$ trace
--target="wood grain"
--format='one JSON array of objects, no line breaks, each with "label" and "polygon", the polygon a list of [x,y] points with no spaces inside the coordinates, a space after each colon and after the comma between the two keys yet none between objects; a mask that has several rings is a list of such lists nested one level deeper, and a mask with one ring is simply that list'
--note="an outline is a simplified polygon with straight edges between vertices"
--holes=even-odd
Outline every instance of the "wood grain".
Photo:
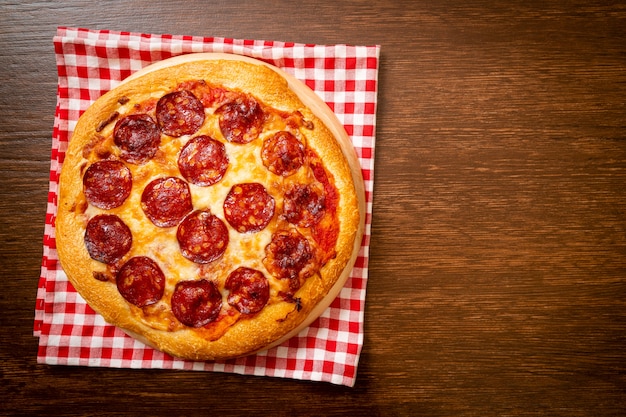
[{"label": "wood grain", "polygon": [[[206,3],[192,0],[182,3],[135,1],[107,4],[100,2],[3,2],[0,23],[0,207],[1,268],[5,273],[0,299],[1,415],[204,415],[223,412],[232,415],[471,416],[508,415],[615,416],[626,414],[626,34],[626,6],[618,2],[582,1],[523,2],[489,1],[329,1],[248,3],[239,1]],[[58,25],[118,30],[322,43],[377,44],[382,46],[377,123],[374,206],[364,342],[356,386],[352,389],[328,384],[214,373],[50,367],[36,364],[37,341],[32,335],[33,312],[41,259],[56,81],[52,39]]]}]

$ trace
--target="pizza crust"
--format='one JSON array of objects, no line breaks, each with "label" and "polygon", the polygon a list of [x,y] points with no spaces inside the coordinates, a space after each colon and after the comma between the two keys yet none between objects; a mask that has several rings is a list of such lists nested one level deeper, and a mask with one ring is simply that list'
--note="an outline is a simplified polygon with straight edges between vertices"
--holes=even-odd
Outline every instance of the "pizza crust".
[{"label": "pizza crust", "polygon": [[[145,343],[174,356],[194,360],[217,360],[243,356],[275,346],[292,337],[321,315],[339,293],[348,278],[360,249],[365,217],[364,186],[359,162],[350,140],[343,127],[325,103],[304,84],[280,70],[259,61],[228,54],[192,54],[166,60],[143,69],[103,96],[83,114],[77,124],[67,151],[60,178],[58,212],[56,222],[56,236],[59,259],[70,281],[93,309],[103,316],[105,320]],[[332,176],[340,197],[338,212],[340,232],[336,246],[336,256],[323,266],[318,274],[308,278],[295,295],[303,301],[299,312],[291,302],[269,304],[253,318],[238,321],[216,340],[207,341],[191,328],[172,332],[154,329],[136,318],[131,311],[131,307],[120,295],[114,283],[95,280],[92,271],[104,271],[106,266],[90,258],[84,244],[84,233],[87,220],[84,213],[88,205],[82,191],[82,177],[88,161],[83,154],[83,149],[111,132],[114,123],[109,124],[99,133],[93,129],[123,106],[118,101],[120,97],[132,97],[133,102],[139,102],[166,94],[183,81],[205,79],[212,83],[249,93],[273,108],[284,111],[300,111],[306,120],[313,122],[315,127],[307,137],[307,145],[317,153]]]}]

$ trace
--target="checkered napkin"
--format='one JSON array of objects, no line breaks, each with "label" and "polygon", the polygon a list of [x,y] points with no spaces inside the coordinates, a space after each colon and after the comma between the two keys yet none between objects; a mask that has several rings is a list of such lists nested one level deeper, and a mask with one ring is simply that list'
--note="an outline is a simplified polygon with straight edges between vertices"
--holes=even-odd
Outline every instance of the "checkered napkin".
[{"label": "checkered napkin", "polygon": [[[358,361],[362,346],[372,202],[379,46],[313,45],[267,41],[146,34],[60,27],[54,40],[58,72],[57,104],[53,132],[49,194],[44,236],[44,251],[35,312],[34,334],[39,337],[38,362],[56,365],[76,365],[105,367],[181,369],[283,377],[306,380],[324,381],[349,386],[354,386]],[[225,52],[257,58],[281,68],[307,84],[328,104],[345,127],[357,151],[365,181],[367,210],[365,234],[356,264],[346,285],[332,304],[321,317],[295,337],[279,346],[258,354],[228,361],[198,362],[180,360],[146,346],[107,323],[89,307],[68,281],[58,262],[55,243],[55,222],[59,174],[69,139],[79,117],[95,100],[134,72],[150,64],[173,56],[197,52]]]}]

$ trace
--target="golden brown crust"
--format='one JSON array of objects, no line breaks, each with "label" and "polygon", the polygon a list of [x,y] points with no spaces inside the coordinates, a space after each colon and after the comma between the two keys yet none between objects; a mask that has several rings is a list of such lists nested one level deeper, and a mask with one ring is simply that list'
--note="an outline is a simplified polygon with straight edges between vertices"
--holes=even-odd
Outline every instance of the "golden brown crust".
[{"label": "golden brown crust", "polygon": [[[100,98],[86,111],[77,124],[67,151],[60,178],[59,203],[56,224],[57,249],[61,263],[70,281],[91,306],[109,322],[150,345],[178,357],[196,360],[225,359],[249,354],[277,344],[292,336],[322,313],[342,288],[356,258],[362,236],[365,209],[362,179],[358,161],[345,132],[330,110],[305,86],[278,70],[263,64],[224,55],[199,54],[163,62],[134,76]],[[90,208],[83,193],[82,178],[87,165],[94,161],[92,149],[111,136],[114,122],[99,126],[115,112],[123,113],[131,111],[132,105],[163,96],[185,81],[202,80],[252,95],[266,105],[283,112],[300,112],[306,121],[313,123],[314,129],[302,129],[308,145],[320,158],[333,180],[340,197],[337,213],[340,231],[335,248],[336,256],[328,261],[318,273],[308,278],[294,296],[301,303],[285,302],[268,303],[255,317],[237,321],[217,340],[208,341],[196,330],[178,326],[175,331],[161,330],[137,317],[131,305],[121,296],[113,280],[102,281],[94,278],[94,272],[109,273],[106,265],[90,258],[83,241]],[[138,209],[140,201],[135,192],[115,213]],[[144,176],[153,166],[147,163],[136,175]],[[175,231],[160,231],[175,242]],[[149,235],[151,229],[142,231]]]}]

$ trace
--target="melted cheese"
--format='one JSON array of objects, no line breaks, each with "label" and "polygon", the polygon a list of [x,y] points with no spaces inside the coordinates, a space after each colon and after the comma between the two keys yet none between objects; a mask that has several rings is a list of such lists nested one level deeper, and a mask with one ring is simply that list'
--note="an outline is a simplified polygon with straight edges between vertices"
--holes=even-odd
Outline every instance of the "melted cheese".
[{"label": "melted cheese", "polygon": [[[274,279],[263,265],[265,247],[270,243],[273,231],[285,222],[280,217],[282,210],[282,193],[286,184],[293,182],[307,183],[315,180],[311,171],[306,164],[294,174],[286,178],[275,175],[264,167],[261,157],[261,148],[264,138],[281,130],[289,130],[306,145],[305,135],[298,129],[288,126],[283,117],[270,109],[265,108],[269,115],[259,138],[248,144],[236,144],[227,142],[222,135],[214,108],[207,108],[205,112],[205,123],[194,135],[175,138],[161,135],[161,147],[150,161],[142,165],[125,164],[131,170],[133,181],[131,194],[121,206],[105,212],[118,215],[132,230],[133,242],[130,252],[121,260],[120,265],[135,256],[148,256],[157,262],[166,277],[165,295],[158,304],[140,309],[133,306],[132,311],[143,321],[156,329],[173,330],[181,326],[173,317],[169,307],[169,300],[177,282],[205,278],[214,281],[222,292],[224,308],[233,310],[227,303],[224,283],[230,271],[242,266],[260,270],[270,281],[270,303],[284,301],[278,294],[289,291],[288,280]],[[176,237],[177,227],[161,228],[154,225],[145,215],[141,207],[142,192],[149,182],[159,177],[172,176],[182,178],[177,162],[180,151],[190,138],[200,135],[207,135],[224,143],[229,160],[229,165],[223,179],[214,185],[203,188],[189,183],[194,210],[209,210],[228,225],[229,235],[228,247],[221,258],[209,264],[197,264],[183,257]],[[224,216],[223,203],[232,186],[248,182],[261,183],[275,200],[275,213],[267,228],[255,233],[239,233],[229,226]],[[113,122],[100,131],[102,138],[88,153],[89,164],[105,156],[119,160],[119,150],[113,143]],[[120,118],[144,108],[155,121],[154,106],[155,95],[148,103],[128,103],[120,107]],[[89,206],[85,213],[87,219],[105,211]],[[222,328],[238,316],[231,313],[228,320],[223,320]],[[311,240],[310,230],[300,230],[303,234]]]}]

